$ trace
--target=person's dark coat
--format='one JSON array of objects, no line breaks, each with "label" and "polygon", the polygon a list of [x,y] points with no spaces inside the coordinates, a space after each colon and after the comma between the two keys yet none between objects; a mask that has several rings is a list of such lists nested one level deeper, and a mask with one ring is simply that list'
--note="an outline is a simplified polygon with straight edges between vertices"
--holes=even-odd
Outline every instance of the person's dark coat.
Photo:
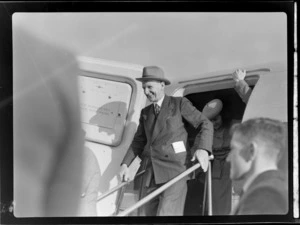
[{"label": "person's dark coat", "polygon": [[265,172],[261,174],[252,182],[247,190],[243,193],[237,206],[232,213],[234,215],[251,215],[274,214],[286,214],[288,211],[288,183],[285,179],[283,174],[277,170],[271,170]]}]

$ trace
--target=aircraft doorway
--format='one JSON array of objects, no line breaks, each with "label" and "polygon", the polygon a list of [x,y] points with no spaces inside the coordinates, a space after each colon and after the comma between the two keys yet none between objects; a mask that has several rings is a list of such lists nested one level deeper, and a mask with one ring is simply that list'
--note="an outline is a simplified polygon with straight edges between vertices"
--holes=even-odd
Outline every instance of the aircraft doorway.
[{"label": "aircraft doorway", "polygon": [[[243,115],[246,107],[246,103],[244,103],[240,97],[234,89],[235,88],[225,88],[227,89],[222,89],[204,92],[188,94],[189,95],[184,96],[189,99],[192,103],[198,110],[202,111],[206,103],[214,99],[220,99],[223,104],[223,108],[221,112],[221,116],[223,121],[223,126],[230,127],[233,123],[237,123],[242,121]],[[205,180],[205,174],[198,171],[191,178],[188,182],[188,192],[187,194],[184,215],[192,216],[193,215],[202,215],[203,211],[203,195]],[[188,132],[188,141],[190,146],[193,146],[196,134],[200,131],[195,129],[186,122],[186,128]],[[233,190],[231,183],[225,182],[224,185],[231,186],[231,199],[230,208],[229,212],[232,208],[238,201],[238,196]],[[213,206],[213,214],[217,212],[221,215],[225,215],[229,213],[227,213],[222,214],[222,209]],[[227,177],[221,179],[230,180],[229,175],[229,171],[227,167],[227,173],[222,175]],[[204,211],[204,215],[207,215],[207,206]],[[217,185],[215,181],[211,185]],[[253,89],[254,85],[249,86]],[[215,169],[212,167],[213,171]]]}]

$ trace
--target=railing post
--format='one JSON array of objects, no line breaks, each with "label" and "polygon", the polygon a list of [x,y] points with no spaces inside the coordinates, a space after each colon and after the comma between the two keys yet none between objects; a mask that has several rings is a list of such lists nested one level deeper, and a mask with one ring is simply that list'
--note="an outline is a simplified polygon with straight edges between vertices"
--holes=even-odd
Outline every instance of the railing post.
[{"label": "railing post", "polygon": [[211,172],[211,162],[209,162],[208,169],[208,175],[207,173],[208,179],[208,215],[211,216],[212,214],[212,185],[211,181],[212,183]]}]

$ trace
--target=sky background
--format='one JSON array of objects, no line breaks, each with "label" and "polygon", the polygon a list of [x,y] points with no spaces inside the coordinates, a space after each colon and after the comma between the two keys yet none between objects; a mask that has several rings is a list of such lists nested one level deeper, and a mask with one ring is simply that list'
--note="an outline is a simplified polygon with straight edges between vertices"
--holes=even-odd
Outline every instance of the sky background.
[{"label": "sky background", "polygon": [[20,25],[44,39],[49,40],[72,50],[75,54],[79,55],[142,65],[156,65],[163,68],[167,77],[172,81],[179,81],[190,75],[204,75],[205,73],[250,66],[275,61],[287,61],[287,22],[285,13],[203,13],[199,12],[183,13],[169,13],[14,13],[13,18],[13,25]]}]

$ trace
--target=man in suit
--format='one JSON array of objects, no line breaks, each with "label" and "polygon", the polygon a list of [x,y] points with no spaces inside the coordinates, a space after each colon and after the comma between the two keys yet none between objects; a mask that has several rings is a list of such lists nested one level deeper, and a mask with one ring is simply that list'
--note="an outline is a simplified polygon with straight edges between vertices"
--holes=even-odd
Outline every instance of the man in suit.
[{"label": "man in suit", "polygon": [[[165,86],[170,84],[170,81],[164,77],[163,69],[155,66],[148,66],[143,69],[143,77],[136,79],[142,82],[144,93],[148,99],[152,104],[144,108],[141,113],[138,128],[131,145],[122,161],[120,175],[123,180],[129,180],[129,175],[128,166],[137,155],[142,158],[142,164],[140,170],[146,169],[146,171],[139,183],[141,198],[158,188],[170,180],[186,170],[187,156],[187,149],[189,152],[189,146],[187,146],[187,132],[184,126],[183,120],[185,120],[196,128],[201,129],[195,140],[193,149],[191,155],[193,155],[192,162],[197,158],[200,163],[203,170],[206,171],[208,166],[208,157],[211,152],[213,132],[213,128],[211,122],[199,111],[192,105],[190,101],[183,97],[173,97],[166,95],[164,90]],[[151,201],[145,204],[142,215],[149,216],[178,216],[183,215],[184,206],[187,189],[187,177],[177,182]]]},{"label": "man in suit", "polygon": [[255,118],[233,126],[233,136],[231,142],[231,151],[227,159],[231,163],[230,176],[231,180],[243,180],[242,194],[239,202],[235,209],[234,208],[231,215],[244,215],[267,214],[286,214],[288,211],[288,193],[287,180],[283,173],[278,170],[278,163],[285,151],[287,151],[286,144],[286,130],[283,124],[279,121],[266,118]]}]

